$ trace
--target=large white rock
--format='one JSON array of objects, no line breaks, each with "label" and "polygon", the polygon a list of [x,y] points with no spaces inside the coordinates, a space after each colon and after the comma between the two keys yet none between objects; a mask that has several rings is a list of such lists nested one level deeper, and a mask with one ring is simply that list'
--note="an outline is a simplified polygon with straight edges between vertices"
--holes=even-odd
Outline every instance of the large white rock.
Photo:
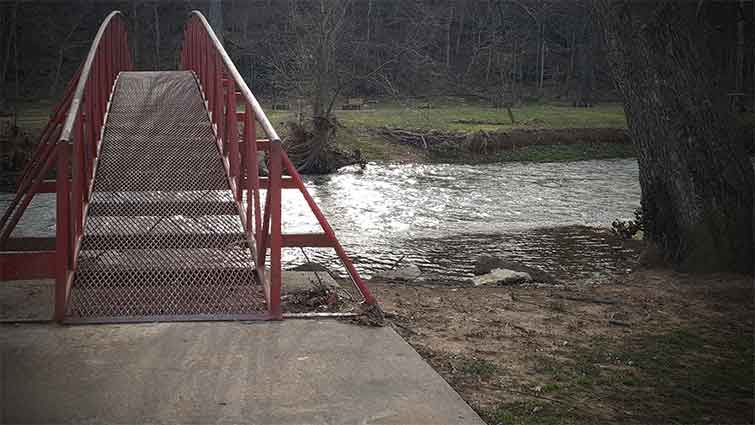
[{"label": "large white rock", "polygon": [[530,274],[507,269],[496,268],[489,273],[473,278],[473,282],[475,286],[500,284],[505,285],[513,285],[532,281]]}]

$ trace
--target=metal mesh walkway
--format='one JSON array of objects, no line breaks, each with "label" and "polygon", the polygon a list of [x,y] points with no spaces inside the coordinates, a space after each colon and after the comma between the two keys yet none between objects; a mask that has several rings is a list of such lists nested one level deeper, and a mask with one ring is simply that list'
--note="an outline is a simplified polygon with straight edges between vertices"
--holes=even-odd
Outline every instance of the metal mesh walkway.
[{"label": "metal mesh walkway", "polygon": [[242,226],[198,86],[191,72],[123,72],[115,87],[105,128],[94,186],[75,274],[67,315],[70,321],[112,321],[228,318],[259,314],[266,310],[263,289],[254,282],[252,253],[245,243]]}]

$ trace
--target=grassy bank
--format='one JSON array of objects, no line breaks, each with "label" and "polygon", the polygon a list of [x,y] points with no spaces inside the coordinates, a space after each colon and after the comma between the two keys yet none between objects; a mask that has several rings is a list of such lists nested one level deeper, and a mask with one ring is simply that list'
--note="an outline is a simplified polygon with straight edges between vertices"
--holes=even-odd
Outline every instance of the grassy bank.
[{"label": "grassy bank", "polygon": [[483,287],[473,288],[450,288],[439,282],[436,287],[385,283],[371,283],[387,312],[393,313],[392,325],[489,424],[543,424],[752,423],[755,404],[752,391],[753,379],[752,276],[727,275],[689,276],[666,270],[644,270],[594,283],[571,281],[562,288]]},{"label": "grassy bank", "polygon": [[50,100],[42,100],[38,101],[21,103],[14,105],[17,112],[17,125],[27,131],[41,130],[46,125],[55,106],[54,102]]},{"label": "grassy bank", "polygon": [[523,162],[527,161],[536,162],[549,162],[578,161],[594,159],[602,159],[631,158],[635,156],[635,152],[634,147],[630,144],[624,144],[607,143],[603,144],[548,145],[536,146],[526,146],[516,150],[504,151],[496,154],[494,160],[504,162]]},{"label": "grassy bank", "polygon": [[[530,104],[512,108],[516,123],[511,123],[506,110],[483,105],[455,103],[432,104],[432,108],[427,109],[418,104],[405,104],[387,103],[385,104],[369,105],[360,110],[338,110],[336,114],[340,122],[349,128],[394,127],[443,130],[447,131],[470,132],[481,130],[489,131],[522,128],[562,129],[567,128],[626,128],[626,120],[622,106],[616,103],[600,104],[592,108],[577,108],[566,106],[543,104]],[[292,111],[268,111],[269,118],[275,123],[294,119],[295,115]]]},{"label": "grassy bank", "polygon": [[[522,147],[531,138],[547,139],[537,141],[537,145],[548,145],[549,131],[560,131],[574,129],[624,130],[627,126],[623,110],[620,104],[603,104],[590,108],[575,108],[568,106],[541,104],[525,105],[511,109],[516,122],[512,124],[506,110],[478,104],[448,103],[431,104],[431,106],[388,103],[367,106],[360,110],[338,110],[336,115],[341,127],[337,134],[339,145],[347,149],[359,149],[368,161],[429,162],[460,162],[531,161],[538,162],[630,157],[634,155],[630,146],[615,146],[611,143],[598,143],[577,139],[565,144],[560,140],[553,140],[553,146]],[[405,146],[376,135],[372,130],[381,127],[412,129],[419,132],[431,130],[461,134],[471,134],[481,131],[498,134],[508,132],[516,135],[519,143],[512,149],[497,149],[481,154],[467,151],[466,147],[448,146],[443,149],[426,150],[410,146]],[[273,123],[280,128],[284,128],[284,123],[295,119],[294,111],[269,111],[268,115]]]},{"label": "grassy bank", "polygon": [[[534,424],[601,423],[605,420],[616,423],[747,423],[747,400],[752,383],[752,335],[739,336],[717,333],[717,328],[700,330],[696,328],[682,327],[658,334],[636,336],[617,341],[605,338],[594,338],[587,341],[589,348],[563,349],[549,355],[534,355],[535,372],[549,378],[551,382],[535,387],[533,393],[535,400],[529,401],[505,402],[489,407],[477,407],[487,424]],[[581,399],[586,400],[592,399],[599,403],[593,415],[589,406],[578,406],[571,404]],[[487,369],[461,369],[466,375],[479,376]],[[561,399],[564,403],[548,402]],[[647,397],[649,390],[654,395]]]}]

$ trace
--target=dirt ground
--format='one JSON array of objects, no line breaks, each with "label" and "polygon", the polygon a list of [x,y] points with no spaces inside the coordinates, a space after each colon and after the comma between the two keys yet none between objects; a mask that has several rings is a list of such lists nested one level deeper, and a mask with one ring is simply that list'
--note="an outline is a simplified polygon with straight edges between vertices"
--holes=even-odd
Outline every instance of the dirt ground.
[{"label": "dirt ground", "polygon": [[570,282],[562,288],[486,287],[409,286],[385,281],[371,283],[393,326],[462,396],[490,424],[633,423],[752,423],[755,406],[753,399],[753,276],[718,274],[695,277],[666,270],[641,270],[624,275],[608,277],[602,282]]}]

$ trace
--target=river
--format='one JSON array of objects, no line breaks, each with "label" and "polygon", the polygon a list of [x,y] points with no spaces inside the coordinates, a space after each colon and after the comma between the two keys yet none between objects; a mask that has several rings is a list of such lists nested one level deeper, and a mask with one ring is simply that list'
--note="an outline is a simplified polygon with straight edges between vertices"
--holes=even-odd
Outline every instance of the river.
[{"label": "river", "polygon": [[[631,219],[640,201],[637,162],[630,159],[553,163],[503,163],[480,165],[443,164],[394,164],[372,163],[363,170],[347,168],[328,176],[304,176],[307,186],[360,271],[369,276],[400,264],[415,264],[428,274],[439,273],[451,278],[463,279],[471,276],[473,257],[484,253],[504,256],[556,273],[567,270],[570,275],[587,276],[604,271],[616,271],[625,265],[620,259],[626,253],[622,243],[604,232],[580,226],[607,228],[614,219]],[[298,191],[286,189],[283,196],[284,232],[295,233],[318,232],[318,225]],[[17,236],[54,234],[54,197],[41,194],[23,221]],[[298,249],[285,249],[284,266],[290,268],[309,259],[337,269],[337,262],[332,250],[306,249],[306,256]],[[10,194],[1,194],[0,208],[6,203]]]},{"label": "river", "polygon": [[[333,175],[305,178],[307,185],[341,240],[363,273],[369,275],[394,266],[396,262],[416,264],[424,271],[460,278],[471,277],[472,258],[483,253],[502,255],[555,272],[573,265],[595,264],[592,268],[579,267],[572,272],[583,275],[624,266],[611,258],[605,258],[606,251],[622,253],[622,244],[605,233],[574,226],[608,227],[614,219],[630,219],[641,201],[636,160],[623,159],[554,163],[503,163],[480,165],[438,164],[371,164],[363,171],[349,167]],[[317,224],[297,191],[284,192],[284,231],[295,233],[317,231]],[[308,258],[335,266],[334,257],[327,251],[308,249]],[[287,250],[289,254],[283,258],[290,264],[306,261],[299,250]]]}]

